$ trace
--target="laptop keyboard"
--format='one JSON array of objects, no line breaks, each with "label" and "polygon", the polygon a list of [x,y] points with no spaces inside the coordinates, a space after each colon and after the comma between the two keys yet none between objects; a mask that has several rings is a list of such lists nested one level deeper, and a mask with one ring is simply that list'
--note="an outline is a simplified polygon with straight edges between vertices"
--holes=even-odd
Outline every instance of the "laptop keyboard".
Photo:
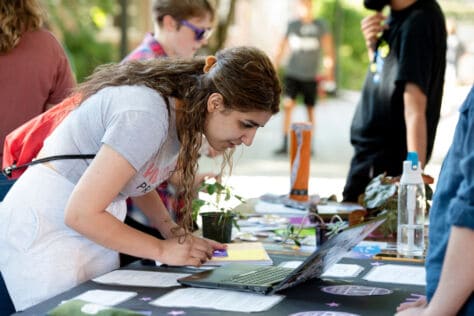
[{"label": "laptop keyboard", "polygon": [[271,267],[265,266],[267,267],[261,267],[249,272],[234,276],[226,281],[229,282],[241,284],[271,284],[279,282],[285,279],[294,269],[287,268],[270,266]]}]

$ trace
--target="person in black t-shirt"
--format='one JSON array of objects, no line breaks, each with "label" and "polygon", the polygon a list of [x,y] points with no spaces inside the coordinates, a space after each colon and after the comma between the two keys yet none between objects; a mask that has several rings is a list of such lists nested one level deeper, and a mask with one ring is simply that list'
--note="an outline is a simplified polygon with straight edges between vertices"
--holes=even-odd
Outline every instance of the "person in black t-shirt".
[{"label": "person in black t-shirt", "polygon": [[[409,151],[417,151],[422,169],[430,158],[440,114],[446,59],[446,31],[444,15],[436,1],[432,0],[364,0],[365,7],[379,11],[364,19],[361,25],[371,61],[362,92],[351,126],[351,142],[355,150],[343,194],[343,200],[357,202],[359,196],[373,177],[385,172],[390,176],[399,176],[402,171],[402,163]],[[388,19],[380,12],[386,4],[390,6],[390,14]]]}]

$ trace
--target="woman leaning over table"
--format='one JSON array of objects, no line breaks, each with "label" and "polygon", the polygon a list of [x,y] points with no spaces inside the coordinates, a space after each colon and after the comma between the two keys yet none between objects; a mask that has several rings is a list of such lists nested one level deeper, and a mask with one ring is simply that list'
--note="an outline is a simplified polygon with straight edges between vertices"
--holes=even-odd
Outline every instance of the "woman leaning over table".
[{"label": "woman leaning over table", "polygon": [[[257,129],[264,126],[273,114],[277,113],[281,88],[272,64],[266,55],[258,49],[247,47],[238,47],[221,51],[214,57],[179,60],[154,60],[102,66],[76,91],[83,97],[79,107],[66,118],[46,141],[39,156],[44,157],[62,154],[97,154],[93,160],[59,160],[30,167],[15,184],[0,207],[0,267],[16,309],[21,310],[75,286],[80,283],[115,269],[119,266],[118,252],[125,253],[174,265],[199,265],[209,259],[213,250],[226,247],[219,243],[193,236],[173,222],[154,188],[176,171],[182,175],[180,180],[185,191],[185,219],[183,227],[191,220],[190,208],[198,156],[203,134],[215,150],[226,151],[225,160],[230,163],[232,149],[240,144],[251,145]],[[122,222],[126,213],[125,198],[134,195],[139,207],[149,209],[155,216],[154,221],[166,240],[160,240],[129,227]]]}]

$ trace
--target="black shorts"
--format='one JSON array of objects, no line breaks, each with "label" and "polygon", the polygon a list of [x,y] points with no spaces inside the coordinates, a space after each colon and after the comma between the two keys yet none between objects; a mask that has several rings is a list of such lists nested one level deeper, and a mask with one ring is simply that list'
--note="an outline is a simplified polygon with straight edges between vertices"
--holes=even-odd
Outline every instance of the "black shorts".
[{"label": "black shorts", "polygon": [[296,99],[297,95],[301,93],[303,96],[305,106],[314,106],[317,100],[317,84],[316,80],[305,81],[288,77],[284,77],[284,95],[292,99]]}]

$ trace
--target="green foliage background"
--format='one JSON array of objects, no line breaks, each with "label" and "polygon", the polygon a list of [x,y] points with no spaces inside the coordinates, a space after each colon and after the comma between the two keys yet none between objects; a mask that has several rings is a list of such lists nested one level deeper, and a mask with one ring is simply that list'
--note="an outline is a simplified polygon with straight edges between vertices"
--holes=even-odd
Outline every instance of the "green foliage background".
[{"label": "green foliage background", "polygon": [[105,17],[109,15],[115,15],[118,8],[116,0],[44,0],[43,3],[48,13],[48,23],[56,32],[60,34],[62,43],[68,55],[72,68],[76,75],[77,82],[82,82],[98,65],[118,61],[118,46],[108,42],[99,40],[98,36],[99,32],[103,26],[102,22]]},{"label": "green foliage background", "polygon": [[313,0],[315,12],[315,16],[324,18],[328,24],[332,33],[336,49],[337,66],[336,66],[338,86],[343,89],[359,90],[362,86],[364,80],[368,62],[367,51],[365,46],[365,42],[360,29],[360,22],[365,14],[361,0],[359,6],[348,5],[349,1],[353,3],[354,0]]},{"label": "green foliage background", "polygon": [[[112,17],[116,22],[120,9],[119,0],[41,0],[48,13],[50,26],[55,29],[67,51],[78,82],[82,82],[97,66],[101,64],[119,61],[119,43],[112,43],[99,39],[100,31],[104,27],[103,22],[106,17]],[[368,64],[368,59],[364,41],[360,28],[360,22],[369,12],[363,8],[363,0],[313,0],[314,6],[314,15],[325,19],[329,26],[335,40],[337,59],[337,79],[339,89],[345,89],[358,90],[362,87]],[[474,13],[474,6],[471,0],[438,0],[447,16],[451,16],[460,20],[471,21]],[[129,4],[144,0],[128,0]],[[118,24],[113,26],[118,28]]]}]

